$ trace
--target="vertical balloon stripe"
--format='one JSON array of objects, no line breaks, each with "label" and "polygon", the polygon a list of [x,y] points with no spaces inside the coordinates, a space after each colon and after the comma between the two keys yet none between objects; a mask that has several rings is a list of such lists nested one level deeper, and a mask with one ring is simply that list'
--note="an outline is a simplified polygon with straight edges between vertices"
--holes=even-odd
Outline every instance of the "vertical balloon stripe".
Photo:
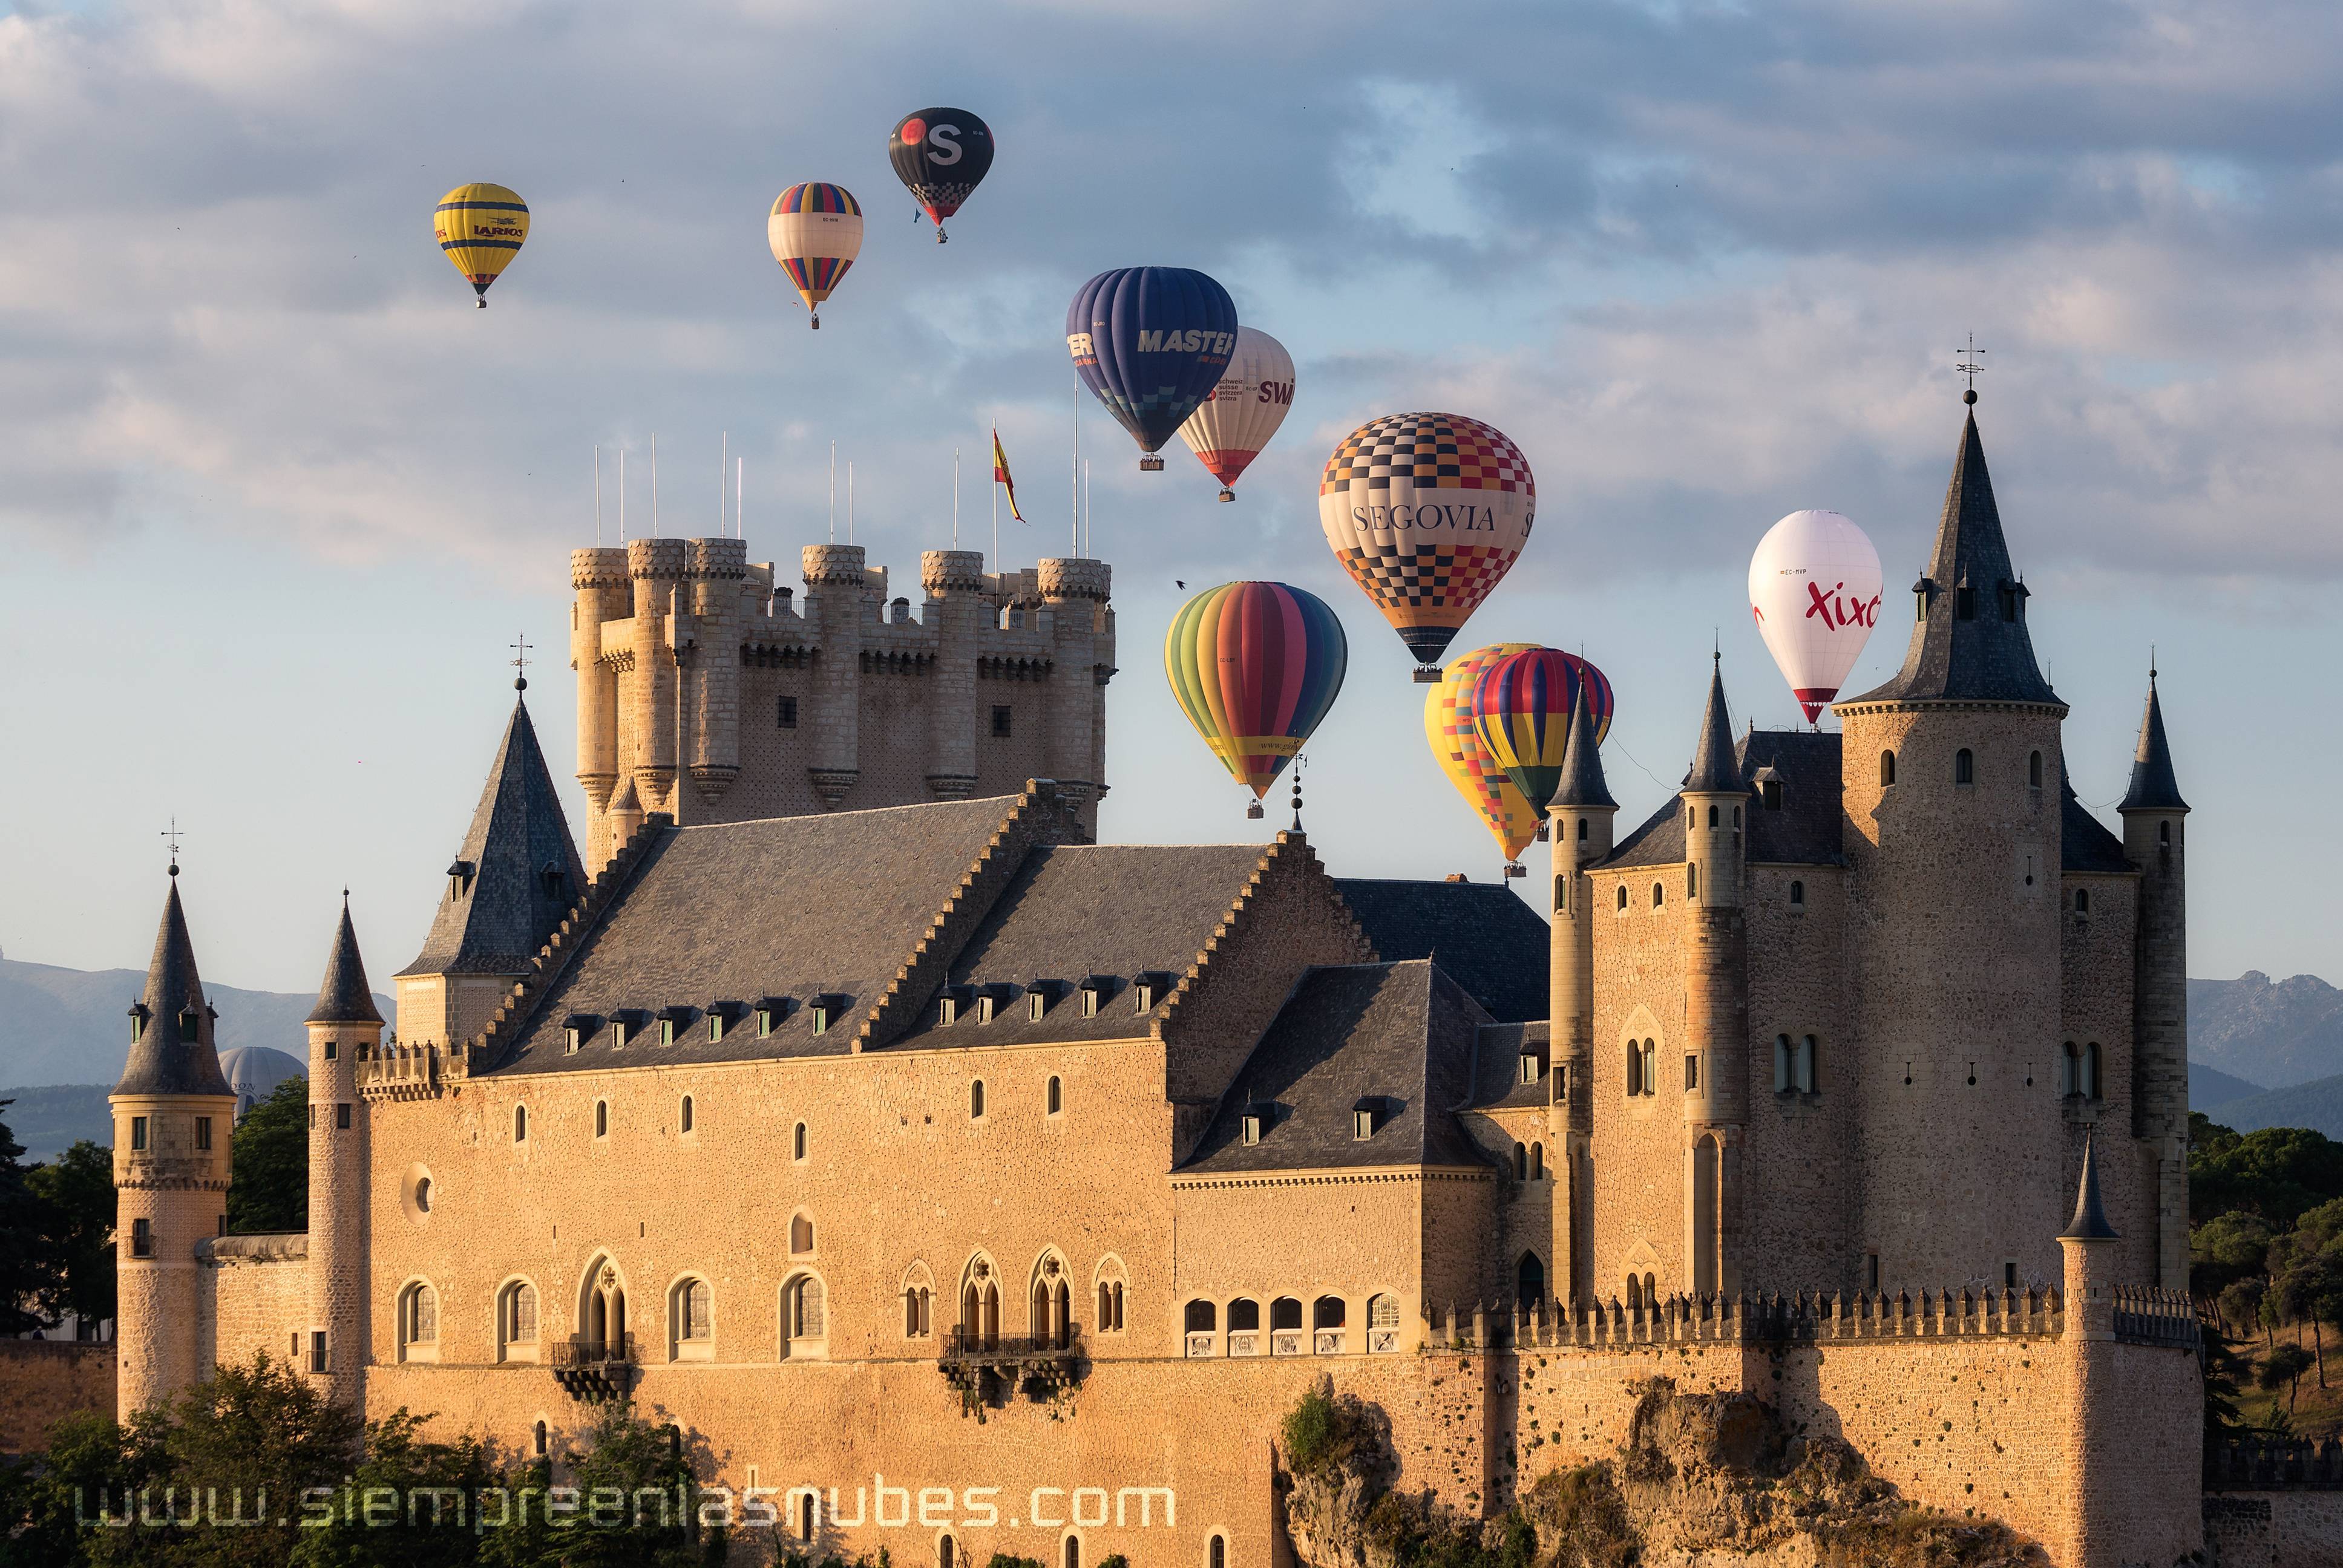
[{"label": "vertical balloon stripe", "polygon": [[1183,711],[1234,778],[1262,796],[1332,705],[1347,664],[1347,645],[1338,620],[1322,602],[1301,590],[1276,583],[1245,582],[1210,588],[1189,600],[1173,618],[1165,643],[1166,678]]}]

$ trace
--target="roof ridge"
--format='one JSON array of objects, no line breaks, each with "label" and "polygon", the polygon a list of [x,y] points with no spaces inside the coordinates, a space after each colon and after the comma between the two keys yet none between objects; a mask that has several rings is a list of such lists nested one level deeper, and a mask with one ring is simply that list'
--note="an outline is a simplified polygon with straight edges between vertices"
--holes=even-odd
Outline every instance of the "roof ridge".
[{"label": "roof ridge", "polygon": [[[1252,873],[1206,939],[1204,946],[1182,976],[1154,1023],[1151,1037],[1161,1040],[1182,1007],[1199,994],[1210,977],[1207,971],[1223,939],[1233,935],[1246,913],[1253,894],[1260,890],[1271,870],[1287,855],[1290,847],[1299,849],[1303,869],[1323,869],[1312,849],[1305,834],[1298,829],[1280,829],[1260,856]],[[1335,901],[1345,922],[1363,950],[1372,954],[1375,951],[1355,916],[1336,894]]]}]

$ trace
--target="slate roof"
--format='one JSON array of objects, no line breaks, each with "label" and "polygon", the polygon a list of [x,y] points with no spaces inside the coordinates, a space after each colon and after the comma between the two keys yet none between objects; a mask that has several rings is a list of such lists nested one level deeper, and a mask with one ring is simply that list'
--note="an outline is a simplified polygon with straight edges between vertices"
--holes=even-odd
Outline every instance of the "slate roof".
[{"label": "slate roof", "polygon": [[2062,870],[2099,873],[2125,873],[2133,870],[2121,839],[2085,807],[2070,786],[2062,781]]},{"label": "slate roof", "polygon": [[2185,812],[2188,809],[2178,790],[2160,709],[2160,703],[2153,671],[2127,791],[2119,810],[2145,809]]},{"label": "slate roof", "polygon": [[334,947],[316,1004],[307,1022],[348,1022],[381,1024],[383,1020],[373,1000],[345,896]]},{"label": "slate roof", "polygon": [[[1261,845],[1172,847],[1060,845],[1033,849],[950,967],[947,985],[991,989],[1000,1004],[992,1021],[978,1022],[972,999],[953,1025],[940,1025],[933,1000],[925,1000],[914,1028],[890,1044],[930,1048],[1129,1038],[1146,1033],[1169,994],[1169,986],[1156,995],[1148,1014],[1137,1010],[1133,980],[1149,970],[1180,977],[1194,963],[1265,856]],[[1096,1017],[1083,1018],[1080,984],[1090,976],[1111,977]],[[1046,980],[1044,1018],[1031,1020],[1028,990],[1035,980]]]},{"label": "slate roof", "polygon": [[[146,1025],[130,1048],[124,1072],[113,1091],[115,1095],[192,1095],[233,1098],[234,1092],[222,1071],[215,1044],[215,1015],[205,996],[175,877],[171,880],[139,1006],[145,1010]],[[178,1015],[190,1006],[197,1015],[196,1040],[182,1041]]]},{"label": "slate roof", "polygon": [[1700,733],[1683,789],[1697,793],[1728,793],[1743,789],[1745,780],[1732,735],[1729,710],[1721,681],[1721,656],[1713,657],[1712,677]]},{"label": "slate roof", "polygon": [[2060,1233],[2060,1240],[2108,1241],[2119,1239],[2107,1218],[2102,1201],[2099,1183],[2096,1173],[2093,1138],[2087,1134],[2076,1207],[2067,1228]]},{"label": "slate roof", "polygon": [[1590,712],[1586,681],[1578,682],[1561,771],[1553,803],[1559,806],[1586,808],[1616,807],[1617,803],[1609,792],[1600,757],[1600,742]]},{"label": "slate roof", "polygon": [[[542,945],[588,885],[524,700],[518,700],[456,861],[469,868],[468,879],[451,876],[421,952],[400,974],[468,973],[518,974],[527,971]],[[561,870],[558,881],[544,875],[548,866]]]},{"label": "slate roof", "polygon": [[[1945,501],[1932,558],[1923,583],[1932,588],[1927,612],[1915,626],[1903,668],[1895,678],[1862,696],[1840,698],[1839,705],[1876,701],[1978,700],[2060,704],[2037,666],[2024,615],[2026,593],[2010,558],[1973,413],[1966,419]],[[1960,619],[1958,610],[1962,585],[1974,590],[1974,618]],[[2016,590],[2016,618],[2003,618],[2004,587]]]},{"label": "slate roof", "polygon": [[1465,1104],[1476,1110],[1541,1108],[1548,1104],[1549,1091],[1544,1077],[1525,1084],[1520,1077],[1520,1059],[1525,1050],[1550,1050],[1551,1025],[1545,1020],[1532,1023],[1487,1025],[1478,1031],[1474,1075]]},{"label": "slate roof", "polygon": [[1497,1021],[1518,1022],[1544,1018],[1549,1011],[1550,928],[1544,920],[1504,885],[1335,878],[1334,884],[1380,959],[1387,963],[1430,959]]},{"label": "slate roof", "polygon": [[[1751,863],[1835,865],[1843,863],[1842,736],[1835,733],[1792,730],[1749,731],[1736,745],[1736,763],[1745,778],[1771,768],[1782,784],[1780,810],[1765,809],[1757,786],[1748,784],[1746,859]],[[1684,812],[1680,797],[1672,797],[1620,843],[1597,869],[1679,864],[1684,859]]]},{"label": "slate roof", "polygon": [[[1181,1175],[1279,1170],[1397,1166],[1485,1168],[1492,1162],[1459,1125],[1453,1109],[1470,1098],[1478,1033],[1491,1020],[1463,990],[1429,960],[1320,968],[1310,970],[1259,1042],[1191,1157],[1176,1171]],[[1242,1120],[1248,1103],[1273,1103],[1276,1111],[1257,1145],[1242,1143]],[[1354,1110],[1363,1098],[1380,1102],[1377,1131],[1367,1140],[1353,1137]]]},{"label": "slate roof", "polygon": [[[533,1011],[496,1072],[541,1072],[618,1065],[743,1060],[847,1052],[861,1021],[1017,805],[1014,796],[659,830],[634,876],[584,938],[574,958]],[[788,997],[795,1003],[768,1038],[759,1038],[753,1012],[743,1012],[719,1041],[709,1040],[706,1004],[721,1000],[750,1006],[764,996]],[[621,1048],[606,1020],[624,1010],[648,1013],[681,1007],[675,1046],[659,1047],[655,1025]],[[843,997],[826,1033],[814,1034],[809,1003],[817,994]],[[578,1053],[567,1053],[564,1020],[574,1015],[598,1020]]]}]

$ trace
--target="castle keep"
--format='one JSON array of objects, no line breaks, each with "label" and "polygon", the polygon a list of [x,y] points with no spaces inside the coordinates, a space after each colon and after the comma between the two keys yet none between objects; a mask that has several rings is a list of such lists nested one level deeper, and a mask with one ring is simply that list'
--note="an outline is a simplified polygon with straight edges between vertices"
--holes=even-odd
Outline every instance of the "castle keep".
[{"label": "castle keep", "polygon": [[1485,1515],[1544,1472],[1614,1453],[1647,1380],[1757,1395],[1800,1429],[1843,1438],[1912,1499],[2030,1533],[2062,1564],[2168,1563],[2198,1547],[2199,1364],[2186,1297],[2185,806],[2151,684],[2119,836],[2075,799],[1974,418],[1966,423],[1902,670],[1838,707],[1839,734],[1736,732],[1715,669],[1679,791],[1623,834],[1590,723],[1574,723],[1552,818],[1549,920],[1502,887],[1336,877],[1297,829],[1263,845],[1153,847],[1094,842],[1114,633],[1103,564],[1047,560],[1028,578],[985,577],[974,554],[929,553],[917,619],[851,546],[807,548],[802,612],[736,540],[648,540],[572,557],[585,854],[577,851],[524,702],[517,704],[421,953],[398,974],[397,1035],[376,1014],[346,910],[310,1026],[312,1228],[302,1237],[219,1236],[228,1100],[175,884],[116,1109],[126,1410],[264,1350],[376,1413],[403,1405],[545,1454],[615,1393],[680,1428],[705,1476],[760,1493],[799,1543],[957,1568],[972,1555],[1257,1568],[1292,1561],[1279,1505],[1277,1420],[1321,1376],[1386,1412],[1404,1486]]}]

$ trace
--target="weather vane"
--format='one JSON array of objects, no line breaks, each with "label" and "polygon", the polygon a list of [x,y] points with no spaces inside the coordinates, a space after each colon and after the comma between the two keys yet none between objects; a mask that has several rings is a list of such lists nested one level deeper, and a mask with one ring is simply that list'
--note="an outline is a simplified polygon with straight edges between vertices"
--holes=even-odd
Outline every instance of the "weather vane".
[{"label": "weather vane", "polygon": [[1976,348],[1972,332],[1967,335],[1967,343],[1965,350],[1956,351],[1956,371],[1965,376],[1966,383],[1964,397],[1965,403],[1974,405],[1976,400],[1975,387],[1975,377],[1985,369],[1979,358],[1986,351]]},{"label": "weather vane", "polygon": [[526,668],[528,661],[528,653],[532,645],[528,644],[524,631],[517,637],[516,644],[508,645],[516,651],[517,657],[511,663],[519,672],[515,682],[516,690],[524,692],[527,689]]},{"label": "weather vane", "polygon": [[176,825],[176,816],[170,819],[170,826],[158,835],[166,837],[169,856],[168,875],[175,878],[179,874],[178,857],[180,833]]}]

